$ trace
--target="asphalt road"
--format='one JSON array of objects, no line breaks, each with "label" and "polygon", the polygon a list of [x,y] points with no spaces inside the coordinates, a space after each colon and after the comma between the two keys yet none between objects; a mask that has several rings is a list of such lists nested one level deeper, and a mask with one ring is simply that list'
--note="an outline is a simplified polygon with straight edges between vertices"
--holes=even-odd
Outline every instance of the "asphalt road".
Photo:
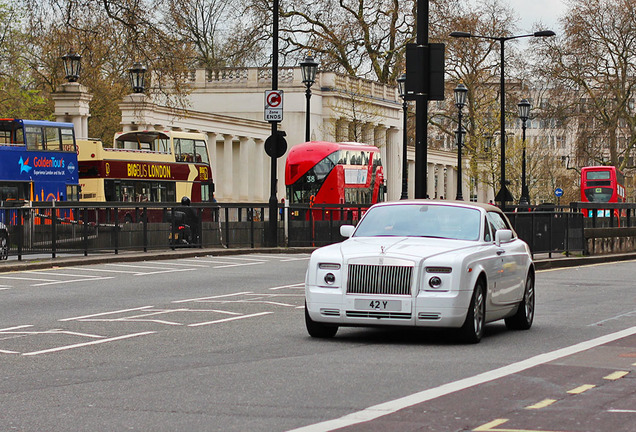
[{"label": "asphalt road", "polygon": [[[425,431],[480,430],[631,431],[636,423],[634,377],[636,373],[636,293],[632,279],[636,265],[634,261],[540,271],[537,276],[537,312],[533,328],[527,332],[509,332],[499,323],[488,325],[485,339],[478,345],[460,345],[449,332],[427,332],[397,329],[341,329],[334,340],[313,340],[306,335],[303,319],[303,281],[308,254],[253,254],[249,255],[193,257],[158,261],[106,263],[4,273],[0,273],[0,430],[39,431],[283,431],[310,426],[307,430],[420,430]],[[548,400],[556,400],[525,418],[521,407]],[[561,394],[583,385],[595,385],[578,399]],[[600,418],[593,426],[571,423],[585,414]],[[602,378],[618,371],[628,372],[613,381]],[[592,398],[602,388],[604,398]]]}]

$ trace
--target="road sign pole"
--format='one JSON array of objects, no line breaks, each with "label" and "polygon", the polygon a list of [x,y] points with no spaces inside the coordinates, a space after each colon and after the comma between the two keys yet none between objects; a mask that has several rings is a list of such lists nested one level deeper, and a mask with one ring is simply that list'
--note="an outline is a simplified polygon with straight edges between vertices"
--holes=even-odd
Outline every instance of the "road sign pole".
[{"label": "road sign pole", "polygon": [[[277,235],[278,217],[277,206],[278,202],[277,197],[277,143],[278,139],[277,126],[277,121],[271,122],[272,140],[272,148],[270,182],[269,215],[267,238],[267,245],[271,247],[278,247]],[[272,68],[272,90],[278,90],[278,37],[279,25],[278,20],[279,0],[273,0],[273,23]]]}]

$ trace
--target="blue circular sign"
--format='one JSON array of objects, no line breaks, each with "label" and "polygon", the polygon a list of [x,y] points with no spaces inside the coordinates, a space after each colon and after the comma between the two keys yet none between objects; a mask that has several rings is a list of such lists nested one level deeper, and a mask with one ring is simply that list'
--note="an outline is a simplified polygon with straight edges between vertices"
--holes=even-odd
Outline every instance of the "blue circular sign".
[{"label": "blue circular sign", "polygon": [[557,197],[561,197],[564,193],[563,189],[559,188],[556,188],[554,192],[555,196]]}]

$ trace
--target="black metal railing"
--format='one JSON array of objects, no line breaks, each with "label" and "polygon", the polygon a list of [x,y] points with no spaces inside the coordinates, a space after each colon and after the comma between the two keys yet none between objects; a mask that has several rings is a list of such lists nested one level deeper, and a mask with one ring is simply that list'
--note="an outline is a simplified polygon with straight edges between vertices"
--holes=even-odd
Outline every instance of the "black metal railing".
[{"label": "black metal railing", "polygon": [[[6,225],[9,236],[10,255],[22,259],[24,255],[45,254],[55,257],[60,254],[118,253],[125,250],[174,249],[183,247],[206,248],[257,248],[265,246],[268,221],[268,205],[264,203],[198,203],[191,206],[196,216],[191,228],[193,237],[189,243],[177,242],[175,238],[184,222],[175,216],[183,209],[174,204],[138,203],[54,203],[46,202],[20,206],[0,204],[0,221]],[[607,204],[572,203],[568,206],[541,206],[509,207],[507,214],[519,236],[530,245],[532,253],[595,253],[594,239],[601,238],[636,236],[636,203]],[[344,224],[356,224],[368,209],[367,205],[284,205],[280,203],[277,224],[279,247],[317,247],[341,241],[340,226]]]}]

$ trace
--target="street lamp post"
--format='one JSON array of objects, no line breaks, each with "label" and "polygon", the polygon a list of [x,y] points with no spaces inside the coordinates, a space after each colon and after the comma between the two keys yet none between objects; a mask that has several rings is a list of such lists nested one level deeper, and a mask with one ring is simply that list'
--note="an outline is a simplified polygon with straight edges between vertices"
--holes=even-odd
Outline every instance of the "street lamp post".
[{"label": "street lamp post", "polygon": [[514,200],[507,186],[505,171],[505,141],[506,137],[505,128],[505,77],[504,73],[505,69],[504,45],[505,41],[528,37],[548,37],[556,35],[552,30],[544,30],[530,34],[502,37],[498,37],[475,35],[468,32],[457,31],[450,34],[451,37],[462,38],[481,38],[500,42],[500,110],[501,148],[501,176],[500,183],[501,187],[494,200],[499,201],[501,209],[505,209],[505,202]]},{"label": "street lamp post", "polygon": [[531,106],[530,102],[525,98],[518,103],[518,109],[519,117],[522,122],[522,144],[523,148],[522,153],[522,189],[519,204],[522,205],[530,205],[530,200],[528,186],[526,180],[526,122],[529,118]]},{"label": "street lamp post", "polygon": [[65,77],[68,82],[76,82],[78,81],[81,69],[81,55],[71,52],[61,57],[63,61],[64,65],[65,73]]},{"label": "street lamp post", "polygon": [[129,76],[131,81],[131,85],[134,93],[143,93],[145,88],[145,79],[146,67],[139,62],[135,62],[132,67],[129,71]]},{"label": "street lamp post", "polygon": [[457,187],[456,200],[463,200],[462,187],[462,145],[463,141],[462,139],[465,132],[462,127],[462,110],[466,103],[467,94],[468,90],[463,83],[459,83],[455,89],[454,89],[455,105],[458,109],[458,127],[456,132],[457,154]]},{"label": "street lamp post", "polygon": [[310,52],[300,64],[303,80],[302,80],[306,87],[306,118],[305,137],[305,141],[310,141],[310,101],[312,93],[310,87],[314,84],[318,66],[318,63],[314,59]]},{"label": "street lamp post", "polygon": [[406,100],[406,74],[403,74],[397,79],[399,94],[403,101],[402,105],[403,111],[403,129],[402,158],[402,188],[401,199],[408,199],[408,171],[407,148],[407,124],[408,104]]}]

